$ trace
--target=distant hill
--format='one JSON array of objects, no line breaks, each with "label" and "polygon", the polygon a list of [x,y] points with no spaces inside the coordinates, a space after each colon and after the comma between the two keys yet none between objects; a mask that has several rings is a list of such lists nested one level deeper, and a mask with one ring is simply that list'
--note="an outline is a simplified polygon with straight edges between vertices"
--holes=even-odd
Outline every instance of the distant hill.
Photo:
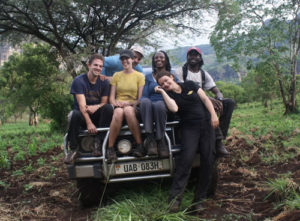
[{"label": "distant hill", "polygon": [[[211,74],[215,81],[219,81],[220,80],[224,81],[239,82],[241,79],[241,75],[240,73],[236,73],[231,67],[229,63],[219,63],[217,60],[214,49],[208,44],[204,44],[206,45],[199,45],[197,46],[202,52],[204,63],[203,69],[207,71]],[[169,50],[167,52],[170,58],[173,67],[178,66],[182,66],[186,61],[186,54],[189,47],[180,47],[175,49]]]},{"label": "distant hill", "polygon": [[[240,70],[238,74],[232,67],[230,62],[223,62],[221,63],[217,61],[216,55],[214,50],[212,46],[208,44],[204,45],[199,45],[197,46],[202,52],[204,63],[203,69],[209,72],[215,81],[225,81],[237,83],[241,81],[241,80],[247,73],[246,64],[240,66]],[[187,51],[190,46],[185,47],[179,47],[175,49],[168,50],[166,51],[170,59],[172,65],[172,69],[182,66],[186,61],[186,55]],[[148,68],[148,72],[151,72],[151,64],[152,60],[151,60],[153,53],[151,56],[145,59],[145,63]],[[300,56],[299,56],[297,69],[299,75],[300,69]],[[258,61],[254,57],[254,61]]]}]

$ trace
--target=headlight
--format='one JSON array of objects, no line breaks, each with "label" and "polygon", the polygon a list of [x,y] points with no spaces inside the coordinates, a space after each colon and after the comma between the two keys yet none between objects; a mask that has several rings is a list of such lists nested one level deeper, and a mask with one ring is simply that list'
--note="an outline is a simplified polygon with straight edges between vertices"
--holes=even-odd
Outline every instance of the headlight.
[{"label": "headlight", "polygon": [[123,154],[126,154],[130,152],[132,148],[131,142],[129,140],[123,139],[119,141],[117,147],[119,152]]},{"label": "headlight", "polygon": [[87,137],[83,137],[81,140],[81,149],[86,152],[92,152],[94,148],[94,137],[92,136],[85,136]]}]

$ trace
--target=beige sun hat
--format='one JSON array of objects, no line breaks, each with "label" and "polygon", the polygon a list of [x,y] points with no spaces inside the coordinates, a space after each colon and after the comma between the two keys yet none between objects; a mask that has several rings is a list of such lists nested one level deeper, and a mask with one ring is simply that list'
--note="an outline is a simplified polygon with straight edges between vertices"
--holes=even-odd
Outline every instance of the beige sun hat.
[{"label": "beige sun hat", "polygon": [[142,48],[143,47],[141,47],[137,45],[134,45],[129,49],[135,51],[141,54],[142,56],[143,58],[144,56],[144,52]]}]

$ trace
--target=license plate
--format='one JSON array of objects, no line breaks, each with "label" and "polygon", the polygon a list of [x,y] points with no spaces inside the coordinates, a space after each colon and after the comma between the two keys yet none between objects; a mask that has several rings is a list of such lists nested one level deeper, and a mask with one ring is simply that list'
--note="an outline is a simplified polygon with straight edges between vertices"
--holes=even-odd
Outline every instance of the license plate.
[{"label": "license plate", "polygon": [[158,160],[154,160],[156,161],[150,161],[136,162],[124,163],[116,164],[115,166],[115,170],[116,174],[122,174],[133,173],[137,173],[151,171],[156,171],[163,170],[163,166],[162,161]]}]

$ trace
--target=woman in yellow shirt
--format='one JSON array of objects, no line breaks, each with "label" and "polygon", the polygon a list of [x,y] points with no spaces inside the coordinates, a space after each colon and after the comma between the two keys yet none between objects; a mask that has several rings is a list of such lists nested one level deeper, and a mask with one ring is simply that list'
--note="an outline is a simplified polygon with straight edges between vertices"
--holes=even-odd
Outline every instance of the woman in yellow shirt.
[{"label": "woman in yellow shirt", "polygon": [[111,87],[109,100],[114,107],[114,111],[112,119],[110,126],[110,131],[107,151],[106,156],[109,161],[113,162],[117,160],[117,157],[114,149],[114,145],[121,128],[124,117],[135,140],[137,145],[132,154],[137,157],[141,157],[145,155],[145,151],[142,142],[141,134],[140,130],[139,123],[136,116],[136,105],[138,104],[141,97],[145,82],[145,78],[143,74],[134,70],[132,66],[134,55],[131,50],[124,50],[120,52],[120,57],[123,68],[123,71],[117,72],[113,75],[111,82]]}]

